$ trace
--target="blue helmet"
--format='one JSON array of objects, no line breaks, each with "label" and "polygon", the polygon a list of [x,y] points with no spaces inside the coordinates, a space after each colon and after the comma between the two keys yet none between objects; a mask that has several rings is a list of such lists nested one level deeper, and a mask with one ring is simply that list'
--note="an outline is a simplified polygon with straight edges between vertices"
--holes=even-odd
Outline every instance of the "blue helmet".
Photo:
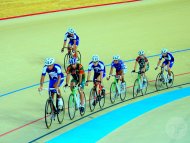
[{"label": "blue helmet", "polygon": [[70,58],[69,63],[72,64],[76,64],[77,63],[77,59],[75,58]]}]

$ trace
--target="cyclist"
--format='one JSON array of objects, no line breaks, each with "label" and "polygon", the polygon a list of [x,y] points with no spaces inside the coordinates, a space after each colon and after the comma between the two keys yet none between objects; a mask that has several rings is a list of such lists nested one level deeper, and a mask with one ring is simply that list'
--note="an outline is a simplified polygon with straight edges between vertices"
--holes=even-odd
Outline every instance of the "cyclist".
[{"label": "cyclist", "polygon": [[147,82],[145,76],[145,72],[149,70],[149,63],[147,57],[145,56],[145,52],[142,50],[141,49],[138,53],[139,56],[137,57],[135,62],[134,69],[132,72],[135,72],[136,71],[137,63],[139,64],[139,71],[140,71],[143,78],[143,85]]},{"label": "cyclist", "polygon": [[70,86],[71,91],[72,89],[72,88],[78,84],[80,97],[81,105],[79,105],[79,108],[80,112],[84,112],[84,93],[83,93],[85,82],[85,72],[83,66],[81,64],[77,63],[77,59],[75,58],[71,58],[69,61],[70,65],[67,68],[67,72],[66,70],[67,75],[66,78],[66,82],[65,87],[67,87],[69,82],[70,76],[71,75],[73,79],[71,81]]},{"label": "cyclist", "polygon": [[167,82],[171,83],[173,79],[172,78],[171,73],[171,69],[174,63],[174,58],[172,54],[168,52],[168,50],[164,48],[164,49],[161,50],[161,55],[158,62],[156,67],[155,70],[157,70],[159,65],[160,65],[162,58],[166,59],[165,60],[162,64],[162,70],[166,65],[167,67],[168,74],[169,76],[169,80],[168,78],[169,81]]},{"label": "cyclist", "polygon": [[120,61],[120,56],[118,55],[114,55],[113,58],[113,60],[111,64],[111,69],[110,70],[109,77],[107,77],[107,80],[109,80],[111,75],[112,75],[114,67],[116,70],[116,75],[120,75],[121,76],[120,79],[122,81],[122,85],[125,86],[127,86],[125,84],[124,75],[126,72],[126,68],[124,63],[121,59]]},{"label": "cyclist", "polygon": [[68,44],[68,52],[71,52],[71,49],[74,55],[72,56],[77,58],[78,56],[76,50],[77,52],[77,48],[79,44],[79,36],[78,36],[73,28],[68,28],[67,32],[65,34],[64,40],[63,47],[61,51],[62,52],[63,52],[65,47],[66,47],[67,39],[71,39],[70,40]]},{"label": "cyclist", "polygon": [[100,81],[102,84],[102,93],[104,96],[105,92],[105,88],[103,87],[103,83],[102,81],[103,79],[106,75],[106,71],[105,66],[103,62],[99,60],[99,56],[98,55],[94,55],[92,58],[92,60],[89,64],[88,69],[88,74],[86,84],[86,86],[88,86],[88,82],[90,79],[92,69],[93,71],[94,69],[94,74],[93,81],[95,84],[95,80]]},{"label": "cyclist", "polygon": [[[59,88],[62,84],[64,80],[64,75],[61,70],[61,66],[57,64],[55,64],[55,59],[53,58],[46,58],[45,61],[45,67],[44,65],[40,81],[40,87],[38,89],[40,92],[43,88],[43,85],[46,74],[47,72],[49,75],[49,79],[50,77],[49,84],[49,88],[54,88],[57,90],[51,90],[51,94],[52,98],[54,98],[54,94],[56,93],[58,101],[58,106],[59,110],[61,107],[62,109],[63,103],[61,96],[61,93]],[[54,118],[55,117],[54,113],[52,113],[51,118]]]}]

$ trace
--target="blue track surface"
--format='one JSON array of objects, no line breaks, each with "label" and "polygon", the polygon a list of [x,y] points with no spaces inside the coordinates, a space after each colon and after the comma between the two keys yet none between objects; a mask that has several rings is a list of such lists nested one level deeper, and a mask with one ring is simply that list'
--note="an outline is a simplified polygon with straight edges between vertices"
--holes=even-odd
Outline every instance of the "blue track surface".
[{"label": "blue track surface", "polygon": [[164,105],[171,102],[185,97],[190,96],[190,87],[186,88],[185,88],[169,92],[145,99],[141,101],[130,104],[103,115],[83,124],[63,134],[62,134],[55,138],[47,142],[48,143],[58,143],[62,142],[69,143],[77,143],[79,142],[84,143],[88,142],[89,143],[94,143],[96,142],[113,131],[118,128],[137,117],[147,112]]}]

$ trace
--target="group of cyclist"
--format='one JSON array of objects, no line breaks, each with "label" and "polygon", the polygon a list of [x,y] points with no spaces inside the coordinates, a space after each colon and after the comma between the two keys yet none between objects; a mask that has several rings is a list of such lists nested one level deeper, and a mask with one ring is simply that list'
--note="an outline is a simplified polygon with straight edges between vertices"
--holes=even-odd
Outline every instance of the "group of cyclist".
[{"label": "group of cyclist", "polygon": [[[101,82],[102,90],[105,94],[105,89],[103,86],[103,78],[106,77],[106,70],[105,65],[100,59],[98,55],[94,55],[92,56],[92,60],[89,64],[88,67],[88,71],[87,80],[85,81],[86,76],[85,73],[83,65],[78,62],[77,48],[79,44],[79,36],[78,36],[73,28],[69,28],[65,35],[63,47],[61,50],[63,53],[64,49],[64,48],[68,48],[68,52],[72,52],[73,56],[73,57],[69,59],[69,66],[67,67],[66,74],[66,82],[64,86],[65,87],[67,87],[70,81],[70,87],[71,91],[74,86],[78,86],[79,88],[80,99],[81,103],[79,108],[80,112],[84,112],[84,88],[85,84],[87,87],[90,80],[91,76],[91,72],[94,71],[93,82],[97,81]],[[61,87],[63,84],[64,79],[64,75],[61,70],[61,66],[55,63],[55,59],[51,58],[46,58],[45,61],[42,74],[41,76],[39,91],[43,89],[44,78],[45,78],[46,73],[48,73],[50,78],[49,85],[49,89],[53,88],[56,89],[51,91],[52,97],[53,97],[56,92],[57,92],[61,93],[59,87]],[[125,80],[124,76],[126,72],[127,68],[124,63],[125,62],[121,60],[119,55],[114,55],[111,64],[109,75],[107,78],[108,81],[113,73],[114,67],[116,71],[116,75],[120,76],[120,80],[124,87],[125,86]],[[161,66],[163,67],[167,66],[168,73],[169,77],[169,81],[167,82],[172,82],[171,69],[174,63],[174,59],[173,54],[169,53],[167,49],[162,49],[161,51],[161,55],[155,68],[155,70],[157,70],[160,64],[162,59],[165,59]],[[136,59],[135,63],[134,68],[131,72],[136,72],[137,65],[139,65],[139,70],[140,74],[144,77],[145,73],[149,70],[149,63],[148,59],[145,55],[145,53],[142,49],[138,52],[138,56]],[[63,102],[61,99],[61,94],[57,94],[58,96],[58,107],[59,107],[63,106]],[[66,47],[67,44],[67,39],[70,39],[69,43],[68,41],[68,46]],[[145,78],[143,78],[143,82],[147,82]],[[70,80],[70,74],[72,77],[71,83]]]}]

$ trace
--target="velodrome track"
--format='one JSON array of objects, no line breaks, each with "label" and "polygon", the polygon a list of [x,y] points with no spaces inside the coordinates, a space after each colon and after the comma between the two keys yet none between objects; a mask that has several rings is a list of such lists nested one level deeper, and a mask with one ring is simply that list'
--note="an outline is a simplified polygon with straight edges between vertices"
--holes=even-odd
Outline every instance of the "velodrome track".
[{"label": "velodrome track", "polygon": [[[47,97],[46,95],[42,96],[38,94],[37,89],[42,68],[44,58],[50,56],[55,57],[57,62],[62,65],[63,61],[63,56],[60,52],[63,40],[63,35],[68,26],[73,26],[81,37],[80,49],[82,56],[82,62],[86,70],[89,61],[93,54],[98,54],[105,63],[109,64],[113,54],[117,53],[125,60],[131,60],[126,63],[128,70],[126,78],[128,89],[128,99],[132,98],[132,85],[137,75],[130,75],[134,62],[130,59],[134,59],[139,49],[144,49],[147,56],[153,56],[149,58],[151,66],[150,71],[146,74],[151,82],[148,91],[151,92],[155,90],[154,85],[154,80],[158,72],[153,70],[159,57],[157,55],[162,47],[166,47],[173,52],[176,60],[173,70],[176,76],[175,81],[175,85],[177,85],[190,82],[190,62],[186,59],[190,54],[188,41],[190,34],[188,15],[189,15],[189,2],[185,0],[179,1],[175,0],[145,1],[124,4],[71,11],[60,13],[55,13],[5,21],[1,21],[0,25],[1,33],[1,56],[0,56],[2,71],[0,75],[2,81],[0,93],[0,102],[1,108],[0,115],[1,119],[0,128],[0,142],[27,142],[31,141],[38,142],[43,142],[52,139],[52,138],[92,119],[113,110],[129,104],[173,89],[165,90],[161,92],[152,94],[125,102],[88,116],[71,124],[66,112],[65,122],[61,125],[54,122],[50,130],[46,130],[43,118],[45,101]],[[178,117],[189,126],[189,110],[184,110],[189,108],[189,96],[178,101],[168,104],[139,117],[122,127],[124,130],[116,130],[110,134],[113,142],[117,137],[121,138],[121,142],[156,142],[170,142],[174,140],[176,142],[189,142],[190,138],[186,135],[190,132],[188,127],[183,137],[179,139],[173,138],[163,131],[163,128],[167,126],[167,122]],[[111,81],[105,81],[106,88],[108,94]],[[84,90],[88,98],[90,86]],[[69,90],[64,96],[65,101],[68,101]],[[106,102],[106,107],[111,105],[107,95]],[[110,136],[105,137],[99,142],[106,142]],[[55,130],[69,123],[69,125],[56,131]],[[189,84],[177,87],[187,87]],[[75,119],[80,119],[79,114]],[[90,113],[89,108],[86,115]],[[157,140],[155,140],[154,136],[157,136]],[[107,71],[109,70],[109,66],[107,66]],[[160,119],[160,114],[163,115]]]}]

